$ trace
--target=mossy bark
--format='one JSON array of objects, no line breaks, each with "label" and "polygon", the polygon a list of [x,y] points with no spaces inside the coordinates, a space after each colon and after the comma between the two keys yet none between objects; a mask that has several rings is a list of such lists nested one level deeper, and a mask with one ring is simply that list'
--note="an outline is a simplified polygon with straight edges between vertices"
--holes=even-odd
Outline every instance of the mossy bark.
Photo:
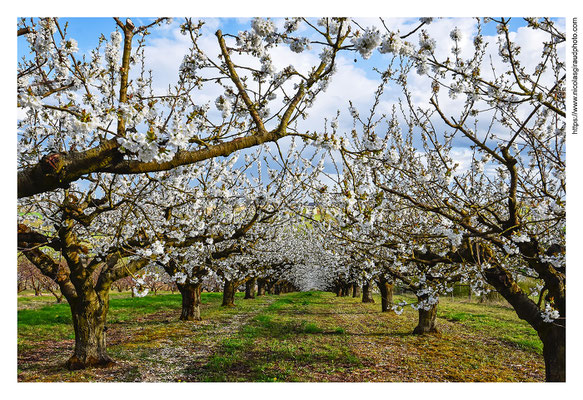
[{"label": "mossy bark", "polygon": [[[65,217],[58,231],[58,246],[52,247],[60,252],[68,268],[61,268],[61,259],[54,259],[39,249],[39,245],[44,245],[47,241],[38,239],[40,235],[25,225],[19,226],[19,248],[23,249],[23,254],[46,276],[54,281],[69,304],[75,336],[75,343],[72,355],[66,363],[66,367],[72,370],[83,369],[89,367],[105,367],[113,364],[112,359],[108,356],[106,348],[106,320],[109,307],[109,292],[113,283],[144,267],[148,263],[146,259],[134,260],[122,267],[117,264],[123,256],[120,252],[108,256],[104,262],[102,258],[83,261],[82,253],[87,253],[73,232],[74,220]],[[63,205],[65,216],[74,205],[68,197]],[[98,267],[102,267],[96,275],[95,271]]]},{"label": "mossy bark", "polygon": [[[429,309],[424,309],[420,308],[418,311],[418,325],[414,328],[413,334],[420,334],[433,333],[437,332],[435,324],[437,312],[438,302],[429,307]],[[426,298],[418,298],[419,301],[423,301]]]},{"label": "mossy bark", "polygon": [[71,370],[83,369],[89,367],[106,367],[113,364],[113,360],[107,355],[106,346],[106,318],[109,305],[108,293],[101,298],[95,295],[81,296],[70,303],[71,312],[75,335],[75,344],[73,354],[66,363],[66,367]]}]

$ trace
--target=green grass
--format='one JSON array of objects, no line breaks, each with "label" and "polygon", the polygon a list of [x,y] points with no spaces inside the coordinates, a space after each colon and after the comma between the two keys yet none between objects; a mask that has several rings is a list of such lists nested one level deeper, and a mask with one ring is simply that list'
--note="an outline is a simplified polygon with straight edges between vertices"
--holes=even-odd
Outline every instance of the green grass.
[{"label": "green grass", "polygon": [[[338,338],[345,332],[344,328],[308,321],[300,316],[322,298],[320,293],[309,292],[288,294],[278,299],[253,318],[248,325],[244,326],[234,338],[224,340],[220,347],[207,364],[197,371],[200,381],[307,381],[312,368],[322,371],[333,369],[335,364],[346,366],[361,365],[359,358],[351,352],[347,345]],[[332,339],[331,334],[337,337]]]},{"label": "green grass", "polygon": [[525,323],[517,323],[517,318],[513,310],[503,306],[495,305],[491,305],[486,308],[487,312],[484,312],[484,307],[474,303],[464,303],[448,300],[443,300],[437,317],[461,323],[465,326],[488,335],[496,335],[501,339],[524,349],[533,350],[542,355],[542,343],[533,329]]},{"label": "green grass", "polygon": [[[42,341],[52,336],[57,340],[74,338],[71,313],[68,303],[64,300],[61,304],[56,304],[52,296],[33,297],[19,297],[19,306],[25,306],[31,304],[37,304],[36,308],[19,310],[17,319],[19,340]],[[130,323],[136,323],[136,319],[147,317],[159,313],[174,313],[176,319],[180,315],[181,299],[180,294],[151,295],[143,297],[132,297],[128,294],[121,295],[114,293],[110,301],[110,309],[108,313],[107,324]],[[208,312],[203,312],[203,317],[222,318],[227,318],[237,311],[218,307],[223,299],[221,293],[201,293],[201,306],[208,306]],[[238,301],[242,302],[243,294],[238,293],[236,297]]]},{"label": "green grass", "polygon": [[56,304],[32,310],[22,310],[18,312],[18,317],[17,321],[18,325],[19,338],[25,338],[31,341],[41,340],[47,336],[53,336],[57,339],[67,339],[74,338],[73,334],[72,319],[70,309],[68,303]]},{"label": "green grass", "polygon": [[[54,298],[19,298],[18,326],[19,381],[139,381],[153,378],[159,381],[291,381],[522,381],[543,380],[544,374],[540,341],[534,331],[507,306],[500,304],[481,304],[460,299],[440,299],[437,323],[439,333],[425,336],[411,335],[418,319],[416,312],[408,307],[401,316],[380,312],[380,299],[377,294],[375,304],[362,304],[359,298],[340,297],[324,292],[306,292],[257,297],[253,300],[244,300],[242,292],[237,294],[235,307],[221,307],[221,293],[202,293],[201,322],[182,322],[178,320],[181,302],[179,293],[132,298],[126,294],[112,294],[108,319],[108,352],[121,363],[112,369],[68,372],[61,367],[71,351],[73,332],[68,304],[54,304]],[[395,301],[413,298],[406,296],[395,296]]]},{"label": "green grass", "polygon": [[309,323],[304,321],[304,323],[302,323],[302,332],[307,333],[322,333],[323,331],[324,330],[316,325],[318,324],[313,323]]}]

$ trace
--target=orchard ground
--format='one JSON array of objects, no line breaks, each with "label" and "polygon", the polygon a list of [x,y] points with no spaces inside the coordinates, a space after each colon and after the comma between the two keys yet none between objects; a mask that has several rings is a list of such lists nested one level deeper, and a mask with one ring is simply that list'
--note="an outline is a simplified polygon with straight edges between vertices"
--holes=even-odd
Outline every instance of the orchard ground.
[{"label": "orchard ground", "polygon": [[[380,312],[380,297],[376,295],[374,304],[363,304],[359,298],[337,297],[332,293],[312,291],[243,299],[243,293],[237,294],[236,307],[221,307],[221,293],[202,293],[201,322],[180,322],[180,294],[161,294],[132,299],[127,293],[112,294],[107,334],[109,353],[117,363],[109,368],[68,371],[63,366],[73,350],[74,338],[69,307],[66,303],[56,304],[53,296],[18,296],[18,381],[136,381],[140,382],[215,381],[295,381],[314,382],[337,381],[395,381],[399,382],[456,381],[544,381],[544,363],[541,343],[534,330],[518,318],[510,307],[501,303],[485,303],[459,298],[442,298],[439,305],[437,323],[439,333],[419,336],[411,334],[417,322],[417,312],[408,307],[402,315]],[[407,295],[395,296],[397,303]]]}]

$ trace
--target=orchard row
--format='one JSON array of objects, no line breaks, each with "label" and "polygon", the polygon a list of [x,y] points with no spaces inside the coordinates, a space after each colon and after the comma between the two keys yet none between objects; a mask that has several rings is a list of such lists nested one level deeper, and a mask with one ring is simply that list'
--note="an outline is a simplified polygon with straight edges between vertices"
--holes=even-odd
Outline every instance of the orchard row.
[{"label": "orchard row", "polygon": [[[392,304],[392,284],[403,285],[415,293],[419,320],[415,333],[433,332],[439,296],[451,292],[455,284],[468,284],[476,295],[495,289],[538,334],[543,344],[547,381],[565,381],[565,36],[556,20],[526,18],[518,32],[509,19],[458,20],[470,29],[455,28],[444,34],[442,22],[424,18],[405,27],[390,19],[373,23],[341,18],[271,20],[255,18],[244,31],[209,34],[204,21],[156,19],[142,26],[115,18],[115,32],[99,38],[97,48],[80,55],[78,43],[67,35],[67,25],[54,18],[20,20],[18,32],[28,52],[18,64],[18,213],[18,253],[56,284],[71,307],[76,341],[69,369],[108,364],[105,326],[111,288],[122,279],[132,280],[134,295],[147,295],[149,281],[160,279],[176,285],[182,295],[182,320],[199,320],[200,289],[205,282],[219,282],[225,293],[224,306],[232,305],[235,289],[243,283],[268,282],[286,288],[335,290],[339,296],[358,285],[366,298],[374,281],[381,288],[383,311],[401,312],[406,303]],[[168,22],[188,44],[175,81],[160,93],[149,59],[149,36]],[[337,76],[352,71],[345,55],[377,75],[377,87],[365,95],[372,102],[365,109],[352,102],[348,92],[336,115],[309,115],[309,111],[333,96]],[[523,44],[529,44],[529,54],[520,53]],[[281,66],[281,54],[292,65]],[[497,34],[484,34],[493,25]]]}]

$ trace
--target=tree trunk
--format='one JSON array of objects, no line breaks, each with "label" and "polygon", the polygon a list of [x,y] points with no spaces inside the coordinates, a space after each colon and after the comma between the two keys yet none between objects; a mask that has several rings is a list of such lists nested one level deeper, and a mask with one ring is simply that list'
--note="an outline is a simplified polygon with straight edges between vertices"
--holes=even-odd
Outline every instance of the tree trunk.
[{"label": "tree trunk", "polygon": [[344,297],[350,296],[351,292],[351,286],[353,285],[347,284],[343,284],[342,295]]},{"label": "tree trunk", "polygon": [[565,341],[565,327],[563,326],[552,324],[547,324],[548,326],[542,329],[538,333],[543,343],[543,355],[545,362],[545,377],[547,382],[566,382],[566,377],[565,356],[566,352]]},{"label": "tree trunk", "polygon": [[[413,334],[421,334],[437,332],[437,330],[435,326],[435,322],[437,313],[437,309],[438,303],[434,303],[436,304],[431,305],[429,309],[425,310],[421,308],[418,311],[419,318],[418,323],[413,332]],[[418,298],[419,302],[425,299],[423,298]]]},{"label": "tree trunk", "polygon": [[375,302],[372,296],[372,292],[370,286],[370,282],[366,281],[363,285],[362,292],[362,302],[365,303],[373,303]]},{"label": "tree trunk", "polygon": [[377,282],[380,291],[381,297],[381,312],[387,312],[392,311],[393,301],[393,284],[391,284],[382,276]]},{"label": "tree trunk", "polygon": [[235,296],[235,285],[234,281],[226,280],[225,280],[223,288],[223,299],[222,306],[228,307],[232,307],[235,306],[234,300]]},{"label": "tree trunk", "polygon": [[91,296],[84,296],[76,299],[70,304],[75,335],[75,345],[73,354],[66,363],[66,367],[70,370],[76,370],[94,366],[105,367],[112,365],[115,362],[107,355],[106,348],[106,318],[109,305],[109,297],[106,293],[102,299],[95,295]]},{"label": "tree trunk", "polygon": [[260,278],[260,279],[257,280],[257,296],[261,296],[265,295],[265,279]]},{"label": "tree trunk", "polygon": [[270,295],[273,294],[274,281],[266,281],[266,293]]},{"label": "tree trunk", "polygon": [[[73,223],[69,220],[65,220],[58,232],[62,244],[61,253],[66,260],[69,272],[58,273],[60,264],[37,248],[33,248],[25,252],[26,257],[46,276],[54,280],[58,285],[70,307],[75,336],[75,343],[73,353],[66,363],[66,367],[71,370],[75,370],[93,366],[103,367],[112,365],[114,361],[107,355],[106,342],[106,320],[109,307],[109,293],[112,283],[142,268],[147,264],[148,259],[133,260],[122,269],[114,269],[122,256],[119,252],[114,256],[107,257],[105,261],[106,267],[100,271],[96,283],[92,272],[97,265],[101,264],[103,260],[93,260],[87,264],[82,263],[79,251],[81,247],[78,241],[72,232]],[[26,248],[28,244],[24,241],[21,246]]]},{"label": "tree trunk", "polygon": [[31,278],[32,287],[34,290],[35,296],[39,296],[42,294],[40,286],[40,283],[35,284],[35,282],[34,277],[32,280]]},{"label": "tree trunk", "polygon": [[183,284],[177,283],[178,290],[180,291],[182,298],[182,308],[181,315],[179,319],[183,321],[197,321],[201,320],[200,309],[200,303],[201,283],[192,284],[194,283],[187,283]]},{"label": "tree trunk", "polygon": [[255,292],[256,278],[250,278],[245,284],[245,299],[254,299],[255,297]]},{"label": "tree trunk", "polygon": [[566,320],[566,315],[564,290],[556,296],[554,298],[556,308],[559,312],[561,318],[550,323],[543,320],[539,306],[533,301],[520,288],[509,273],[501,267],[495,266],[483,271],[485,277],[488,283],[494,286],[498,293],[506,299],[512,306],[520,319],[527,321],[536,331],[543,344],[543,355],[545,362],[545,373],[547,381],[565,382],[566,370],[565,326]]},{"label": "tree trunk", "polygon": [[353,283],[352,286],[352,297],[354,298],[359,297],[360,293],[360,288],[358,284],[357,283]]},{"label": "tree trunk", "polygon": [[54,289],[50,286],[47,288],[55,298],[57,303],[59,304],[62,302],[63,296],[59,289]]}]

